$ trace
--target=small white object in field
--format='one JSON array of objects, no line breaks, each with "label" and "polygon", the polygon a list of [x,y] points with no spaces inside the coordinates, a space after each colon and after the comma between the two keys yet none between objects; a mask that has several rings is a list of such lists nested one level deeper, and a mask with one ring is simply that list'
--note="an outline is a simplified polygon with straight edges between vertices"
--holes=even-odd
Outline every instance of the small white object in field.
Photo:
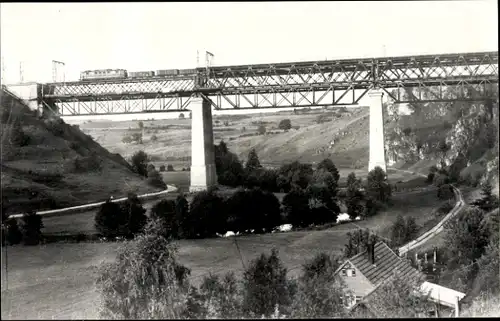
[{"label": "small white object in field", "polygon": [[232,231],[227,231],[224,235],[223,237],[226,237],[235,236],[235,233]]},{"label": "small white object in field", "polygon": [[336,222],[338,223],[341,222],[346,221],[350,221],[350,218],[348,214],[346,213],[343,213],[339,214]]},{"label": "small white object in field", "polygon": [[362,217],[358,216],[354,219],[357,220],[361,220],[361,218]]},{"label": "small white object in field", "polygon": [[290,224],[285,224],[283,225],[282,225],[278,227],[279,231],[284,232],[290,231],[292,229],[292,225]]}]

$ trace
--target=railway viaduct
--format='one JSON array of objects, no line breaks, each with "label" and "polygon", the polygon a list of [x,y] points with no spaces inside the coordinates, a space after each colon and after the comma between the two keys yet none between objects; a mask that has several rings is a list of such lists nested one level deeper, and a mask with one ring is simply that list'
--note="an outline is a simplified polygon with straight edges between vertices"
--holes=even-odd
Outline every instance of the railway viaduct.
[{"label": "railway viaduct", "polygon": [[339,60],[228,66],[197,69],[195,74],[188,76],[162,76],[145,78],[80,81],[41,84],[37,83],[7,85],[8,89],[26,101],[32,108],[51,112],[61,116],[74,115],[100,115],[179,111],[191,110],[192,114],[192,140],[191,191],[204,190],[218,183],[215,168],[212,117],[212,108],[221,109],[223,102],[233,108],[240,109],[356,105],[366,95],[369,99],[370,112],[369,171],[377,166],[386,169],[384,141],[383,96],[386,95],[396,103],[448,102],[457,100],[470,101],[485,101],[498,89],[498,52],[465,53],[395,57],[349,59]]}]

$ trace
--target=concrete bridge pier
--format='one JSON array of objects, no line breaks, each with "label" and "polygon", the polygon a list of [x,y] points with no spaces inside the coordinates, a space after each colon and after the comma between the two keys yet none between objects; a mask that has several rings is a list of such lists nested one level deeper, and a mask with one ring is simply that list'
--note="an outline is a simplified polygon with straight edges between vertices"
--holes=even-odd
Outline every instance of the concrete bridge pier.
[{"label": "concrete bridge pier", "polygon": [[214,146],[212,118],[211,106],[210,102],[199,97],[191,99],[190,105],[192,116],[192,134],[190,185],[189,191],[194,192],[206,190],[211,187],[217,185],[217,179],[215,163]]},{"label": "concrete bridge pier", "polygon": [[384,123],[382,99],[383,95],[383,91],[377,89],[369,91],[368,95],[370,99],[370,116],[369,121],[370,125],[369,134],[369,165],[368,170],[370,171],[377,166],[381,167],[387,173],[386,164],[384,134]]}]

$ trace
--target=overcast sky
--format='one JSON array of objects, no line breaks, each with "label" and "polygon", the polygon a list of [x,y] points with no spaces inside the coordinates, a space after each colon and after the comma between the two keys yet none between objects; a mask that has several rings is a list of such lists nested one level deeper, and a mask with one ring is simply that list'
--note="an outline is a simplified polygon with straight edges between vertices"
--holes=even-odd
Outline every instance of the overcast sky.
[{"label": "overcast sky", "polygon": [[214,65],[243,64],[325,59],[440,53],[498,50],[498,31],[497,0],[475,1],[334,2],[272,2],[252,3],[246,2],[224,3],[71,3],[62,4],[48,3],[1,3],[1,52],[5,65],[5,83],[19,81],[19,62],[24,60],[24,81],[51,81],[51,61],[55,59],[66,63],[66,80],[78,78],[80,70],[107,68],[123,68],[131,71],[196,67],[196,50],[209,50],[215,54]]}]

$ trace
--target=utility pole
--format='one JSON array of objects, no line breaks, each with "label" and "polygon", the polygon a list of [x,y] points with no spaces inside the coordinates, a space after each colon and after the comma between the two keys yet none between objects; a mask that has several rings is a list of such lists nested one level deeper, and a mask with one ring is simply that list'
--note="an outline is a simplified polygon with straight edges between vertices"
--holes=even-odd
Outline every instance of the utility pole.
[{"label": "utility pole", "polygon": [[199,50],[197,50],[197,58],[196,65],[198,69],[199,67]]},{"label": "utility pole", "polygon": [[19,64],[20,68],[19,70],[20,74],[20,82],[21,84],[24,80],[23,69],[23,61],[20,61],[20,66]]},{"label": "utility pole", "polygon": [[53,82],[58,82],[60,81],[59,74],[59,66],[61,66],[62,72],[62,82],[66,81],[65,80],[65,63],[60,61],[52,60],[52,72]]},{"label": "utility pole", "polygon": [[1,58],[1,84],[6,84],[4,83],[5,77],[5,61],[3,55]]},{"label": "utility pole", "polygon": [[207,77],[209,74],[209,69],[214,56],[215,55],[210,52],[206,51],[206,65]]}]

